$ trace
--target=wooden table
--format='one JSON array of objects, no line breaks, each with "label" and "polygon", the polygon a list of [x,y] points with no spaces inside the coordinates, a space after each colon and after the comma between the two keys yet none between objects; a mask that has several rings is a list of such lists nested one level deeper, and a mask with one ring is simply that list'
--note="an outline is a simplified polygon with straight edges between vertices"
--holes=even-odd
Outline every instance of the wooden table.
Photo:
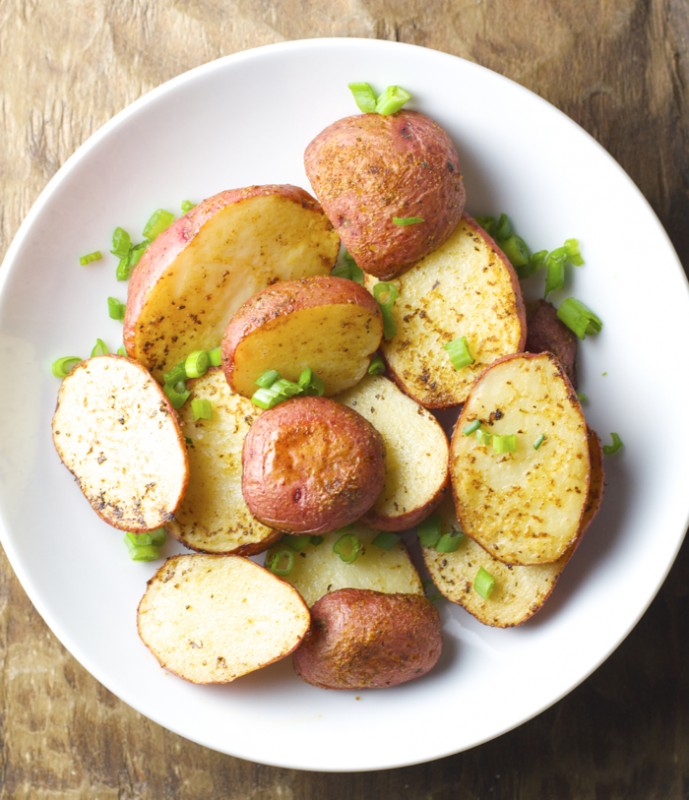
[{"label": "wooden table", "polygon": [[[323,0],[316,2],[293,0],[186,0],[170,1],[104,0],[0,0],[1,174],[0,255],[4,253],[21,220],[50,177],[81,142],[120,109],[165,79],[220,56],[264,43],[315,36],[354,36],[398,39],[440,49],[476,61],[531,88],[574,118],[611,152],[640,187],[666,227],[683,263],[689,264],[689,14],[687,0],[430,0]],[[689,587],[689,548],[685,547],[655,602],[626,642],[589,680],[548,711],[513,732],[473,750],[434,763],[374,774],[313,774],[254,765],[204,749],[158,727],[117,700],[78,665],[50,633],[25,596],[3,555],[0,559],[0,798],[330,798],[550,798],[687,798],[689,790]],[[686,343],[675,343],[681,358]]]}]

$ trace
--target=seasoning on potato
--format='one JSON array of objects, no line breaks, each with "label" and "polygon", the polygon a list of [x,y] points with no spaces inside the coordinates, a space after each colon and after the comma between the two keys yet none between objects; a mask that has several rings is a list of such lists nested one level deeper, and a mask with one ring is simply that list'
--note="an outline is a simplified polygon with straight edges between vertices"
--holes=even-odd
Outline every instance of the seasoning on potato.
[{"label": "seasoning on potato", "polygon": [[373,506],[385,483],[385,448],[381,436],[369,422],[356,412],[332,399],[321,397],[298,397],[284,402],[261,414],[252,425],[244,441],[242,489],[247,505],[254,516],[268,526],[291,533],[321,533],[341,528],[358,519]]}]

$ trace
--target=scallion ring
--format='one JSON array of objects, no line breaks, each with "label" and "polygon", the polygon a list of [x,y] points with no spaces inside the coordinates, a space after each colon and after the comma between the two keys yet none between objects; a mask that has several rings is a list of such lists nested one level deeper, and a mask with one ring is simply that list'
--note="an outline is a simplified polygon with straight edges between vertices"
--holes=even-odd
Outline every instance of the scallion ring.
[{"label": "scallion ring", "polygon": [[73,356],[64,356],[57,359],[52,363],[51,370],[53,375],[58,378],[64,378],[83,360],[79,357]]},{"label": "scallion ring", "polygon": [[343,533],[336,541],[333,546],[333,552],[344,562],[349,564],[354,562],[359,556],[363,549],[363,545],[360,539],[354,533]]},{"label": "scallion ring", "polygon": [[480,567],[474,579],[474,589],[483,599],[488,600],[495,589],[496,582],[494,577],[486,570],[482,567]]}]

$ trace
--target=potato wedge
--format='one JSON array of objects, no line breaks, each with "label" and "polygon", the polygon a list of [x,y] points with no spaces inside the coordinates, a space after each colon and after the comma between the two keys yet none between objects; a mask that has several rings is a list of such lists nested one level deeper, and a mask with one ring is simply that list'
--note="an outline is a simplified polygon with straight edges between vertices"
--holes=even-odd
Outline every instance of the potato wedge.
[{"label": "potato wedge", "polygon": [[190,554],[169,557],[150,580],[138,607],[137,624],[140,637],[162,666],[185,680],[198,684],[224,684],[288,656],[301,642],[310,625],[309,611],[299,594],[288,584],[259,565],[240,556]]},{"label": "potato wedge", "polygon": [[[463,530],[499,560],[509,564],[537,564],[557,561],[574,543],[581,532],[581,523],[589,494],[591,466],[586,422],[578,399],[556,358],[548,353],[507,356],[487,368],[471,390],[455,428],[451,443],[450,472],[457,513]],[[496,452],[496,437],[515,435],[515,452]],[[465,434],[466,426],[480,421],[482,433]]]},{"label": "potato wedge", "polygon": [[198,348],[208,350],[219,345],[228,320],[246,299],[275,281],[328,273],[337,258],[339,240],[317,202],[301,188],[288,185],[265,185],[225,191],[203,201],[158,236],[145,252],[130,278],[124,326],[124,342],[128,354],[145,365],[158,377]]},{"label": "potato wedge", "polygon": [[[430,547],[422,547],[424,561],[435,586],[446,599],[462,606],[482,623],[496,627],[511,627],[521,625],[541,609],[551,594],[559,578],[581,540],[581,535],[556,562],[523,566],[505,564],[492,556],[474,540],[465,535],[456,551],[449,553],[441,553]],[[582,531],[586,530],[600,507],[604,489],[604,476],[600,443],[595,433],[589,430],[588,437],[591,466],[590,492],[582,521]],[[474,588],[475,577],[482,566],[495,580],[494,590],[486,600]],[[459,528],[452,501],[450,497],[440,505],[438,512],[442,528]]]},{"label": "potato wedge", "polygon": [[438,661],[442,648],[440,621],[437,609],[424,595],[388,594],[361,589],[342,589],[323,596],[312,608],[312,625],[308,635],[293,655],[293,663],[297,674],[305,681],[322,688],[339,689],[364,689],[387,688],[421,677],[432,669]]},{"label": "potato wedge", "polygon": [[[337,121],[320,133],[308,146],[305,153],[305,170],[315,193],[356,263],[366,272],[384,278],[389,278],[441,245],[454,230],[464,210],[465,192],[456,149],[446,131],[429,117],[414,111],[403,110],[393,115],[367,114],[351,116]],[[415,219],[413,224],[396,224],[395,220],[406,219]]]},{"label": "potato wedge", "polygon": [[329,398],[308,396],[293,398],[266,411],[256,419],[245,438],[242,457],[242,492],[251,513],[265,524],[280,530],[295,533],[321,533],[337,529],[357,520],[370,509],[382,490],[385,478],[385,452],[382,438],[372,425],[355,411]]},{"label": "potato wedge", "polygon": [[52,423],[53,442],[62,461],[75,477],[85,497],[102,519],[118,529],[139,532],[156,529],[169,521],[183,498],[188,480],[188,465],[186,449],[175,413],[158,384],[140,364],[121,356],[105,355],[91,358],[78,364],[62,382]]},{"label": "potato wedge", "polygon": [[257,520],[250,512],[242,494],[242,450],[245,437],[252,423],[261,411],[247,399],[232,392],[220,368],[212,368],[203,376],[188,383],[193,398],[204,398],[210,401],[212,408],[212,419],[194,419],[191,402],[187,402],[179,411],[180,424],[187,443],[190,473],[186,494],[174,517],[166,526],[169,532],[188,547],[199,552],[250,555],[266,549],[280,534]]},{"label": "potato wedge", "polygon": [[[344,588],[354,588],[367,589],[385,593],[424,594],[423,585],[402,538],[388,550],[372,543],[379,533],[361,523],[356,523],[343,530],[322,535],[321,541],[315,544],[304,537],[286,536],[270,548],[266,554],[266,564],[270,566],[274,562],[277,569],[281,568],[285,561],[293,561],[292,569],[283,577],[298,590],[309,606],[313,605],[318,599],[329,592]],[[344,534],[351,534],[359,539],[363,548],[354,562],[346,563],[332,548]]]},{"label": "potato wedge", "polygon": [[[382,351],[393,378],[408,395],[427,408],[445,408],[463,403],[473,382],[485,367],[501,356],[523,350],[526,334],[524,305],[518,280],[512,266],[493,241],[469,216],[465,215],[448,240],[440,247],[392,281],[400,292],[391,312],[396,323],[396,336],[382,344]],[[474,363],[458,370],[454,367],[444,345],[462,336],[466,337]],[[377,280],[367,276],[365,285],[371,290]]]},{"label": "potato wedge", "polygon": [[228,381],[235,391],[250,398],[256,390],[256,380],[267,370],[276,369],[284,379],[296,381],[305,367],[310,367],[325,383],[325,396],[332,396],[354,385],[364,376],[382,337],[382,316],[377,303],[363,287],[353,281],[333,276],[316,276],[298,280],[280,282],[264,290],[244,303],[227,325],[222,342],[223,365]]},{"label": "potato wedge", "polygon": [[385,484],[379,497],[365,516],[365,521],[378,530],[399,531],[413,527],[433,510],[442,498],[449,479],[449,445],[444,431],[434,416],[402,392],[394,383],[384,376],[368,376],[356,386],[338,396],[338,400],[361,414],[380,432],[385,446]]}]

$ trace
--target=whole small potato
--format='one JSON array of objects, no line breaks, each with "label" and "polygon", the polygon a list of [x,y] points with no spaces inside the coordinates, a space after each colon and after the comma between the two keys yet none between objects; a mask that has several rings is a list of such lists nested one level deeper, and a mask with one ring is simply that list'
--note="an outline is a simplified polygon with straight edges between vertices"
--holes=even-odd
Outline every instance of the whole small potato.
[{"label": "whole small potato", "polygon": [[342,589],[323,596],[311,609],[312,621],[309,632],[293,655],[293,664],[298,675],[307,682],[322,688],[341,689],[363,689],[392,687],[419,677],[430,671],[437,662],[442,648],[440,619],[436,607],[423,595],[389,594],[363,589]]},{"label": "whole small potato", "polygon": [[268,526],[292,533],[322,533],[340,528],[360,518],[376,502],[385,482],[385,450],[382,437],[369,422],[356,412],[333,400],[323,397],[297,397],[282,403],[260,415],[252,425],[244,441],[242,461],[243,465],[242,490],[246,503],[254,516]]},{"label": "whole small potato", "polygon": [[317,198],[351,256],[364,271],[383,279],[392,277],[439,246],[449,237],[461,218],[465,203],[465,190],[456,148],[445,130],[430,118],[418,112],[403,110],[393,115],[362,114],[340,119],[322,131],[308,146],[305,152],[305,169]]}]

